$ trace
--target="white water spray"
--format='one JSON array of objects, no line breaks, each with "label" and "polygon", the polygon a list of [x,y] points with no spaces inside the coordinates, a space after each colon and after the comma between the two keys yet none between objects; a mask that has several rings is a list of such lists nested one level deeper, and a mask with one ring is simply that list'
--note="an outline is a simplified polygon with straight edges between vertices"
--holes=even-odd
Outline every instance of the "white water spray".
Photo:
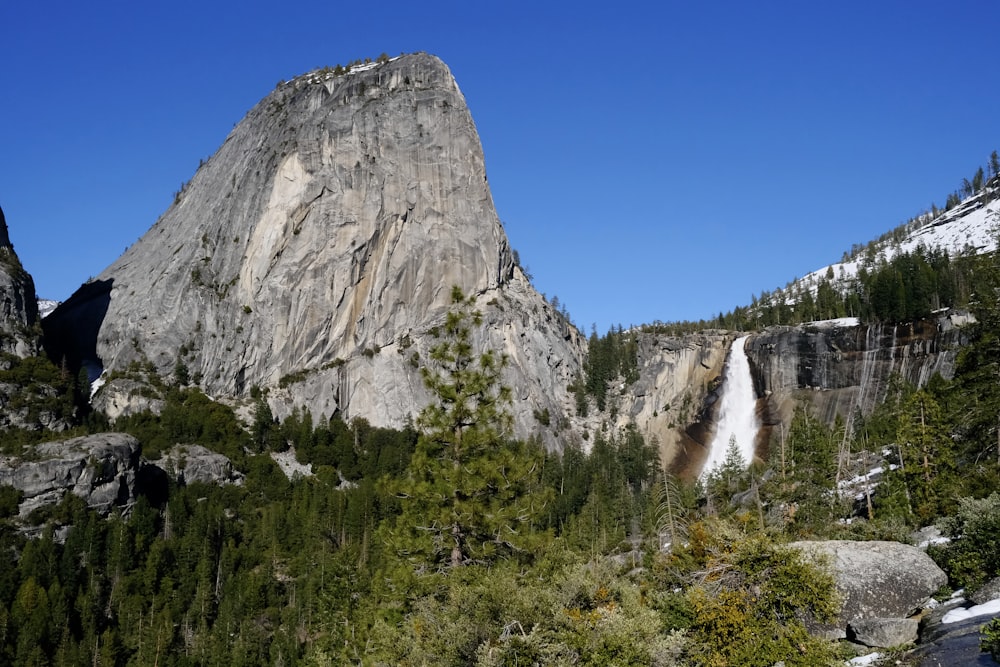
[{"label": "white water spray", "polygon": [[731,347],[726,367],[721,401],[715,435],[709,449],[708,457],[702,470],[702,477],[724,462],[731,438],[735,438],[740,453],[747,466],[752,462],[755,454],[755,441],[759,426],[755,411],[756,398],[745,348],[749,336],[744,336],[734,341]]}]

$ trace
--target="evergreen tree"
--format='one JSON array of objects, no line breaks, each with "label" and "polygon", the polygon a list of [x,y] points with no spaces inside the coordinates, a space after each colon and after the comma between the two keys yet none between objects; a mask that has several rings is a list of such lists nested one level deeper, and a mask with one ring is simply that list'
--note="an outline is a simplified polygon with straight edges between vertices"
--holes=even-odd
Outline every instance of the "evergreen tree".
[{"label": "evergreen tree", "polygon": [[954,464],[950,438],[943,426],[940,406],[927,391],[919,390],[909,395],[901,405],[897,440],[901,454],[901,471],[911,495],[912,510],[921,521],[927,521],[939,516],[952,508],[955,499],[949,498],[947,484],[953,480]]},{"label": "evergreen tree", "polygon": [[542,451],[509,438],[512,419],[505,409],[510,400],[510,389],[500,384],[500,374],[506,360],[489,351],[476,355],[473,349],[473,327],[481,325],[481,314],[473,309],[473,303],[456,286],[452,292],[453,307],[439,333],[442,340],[430,351],[434,366],[422,368],[424,382],[435,398],[418,416],[417,425],[421,432],[406,477],[396,482],[388,481],[383,485],[400,500],[401,511],[387,537],[394,550],[421,571],[447,569],[474,563],[487,563],[497,558],[531,554],[535,528],[549,496],[541,490]]}]

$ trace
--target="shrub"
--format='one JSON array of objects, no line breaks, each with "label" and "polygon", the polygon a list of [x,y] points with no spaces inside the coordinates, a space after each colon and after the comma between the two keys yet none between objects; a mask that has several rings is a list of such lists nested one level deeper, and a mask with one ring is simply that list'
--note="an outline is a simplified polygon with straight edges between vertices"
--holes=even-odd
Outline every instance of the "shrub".
[{"label": "shrub", "polygon": [[981,499],[961,498],[955,515],[944,520],[941,525],[943,532],[954,540],[951,544],[929,548],[928,553],[948,575],[950,581],[956,588],[963,587],[974,590],[990,579],[1000,575],[1000,542],[995,537],[1000,534],[1000,493],[995,492],[988,497]]},{"label": "shrub", "polygon": [[980,647],[983,652],[988,652],[995,661],[1000,661],[1000,618],[995,618],[982,627],[982,636],[980,640]]},{"label": "shrub", "polygon": [[695,665],[739,665],[768,667],[783,660],[786,665],[810,666],[828,664],[833,660],[833,649],[828,643],[810,636],[805,625],[805,619],[831,620],[838,608],[833,577],[806,560],[800,552],[777,545],[764,536],[740,537],[731,525],[724,523],[717,524],[698,523],[691,527],[689,541],[684,548],[675,549],[669,558],[673,566],[687,569],[689,581],[695,582],[686,593],[688,606],[677,608],[685,615],[690,614],[689,636],[695,648],[692,657]]}]

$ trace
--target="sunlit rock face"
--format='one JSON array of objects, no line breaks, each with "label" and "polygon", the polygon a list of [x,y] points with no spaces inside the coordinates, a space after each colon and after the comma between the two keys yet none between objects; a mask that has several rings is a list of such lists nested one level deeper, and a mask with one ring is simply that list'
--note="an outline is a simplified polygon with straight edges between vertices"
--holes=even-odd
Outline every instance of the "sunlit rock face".
[{"label": "sunlit rock face", "polygon": [[139,442],[131,435],[115,433],[102,433],[61,441],[38,444],[32,449],[31,456],[23,460],[13,457],[0,457],[0,484],[12,486],[24,494],[19,510],[20,517],[26,517],[37,508],[59,502],[65,493],[70,492],[80,497],[91,507],[106,514],[115,506],[124,506],[135,499],[135,480],[139,465]]},{"label": "sunlit rock face", "polygon": [[0,351],[23,357],[32,356],[38,353],[39,348],[37,332],[34,328],[38,320],[38,309],[34,283],[32,277],[22,266],[10,241],[7,224],[2,209],[0,209]]},{"label": "sunlit rock face", "polygon": [[377,425],[400,426],[428,401],[418,370],[434,341],[427,333],[444,319],[453,285],[474,296],[486,322],[477,342],[510,356],[504,379],[515,391],[513,410],[519,436],[537,432],[554,447],[555,436],[532,416],[548,408],[554,424],[572,406],[566,387],[579,369],[584,342],[530,285],[516,264],[491,200],[480,142],[466,102],[445,64],[433,56],[417,54],[356,68],[345,75],[321,70],[282,84],[253,108],[177,196],[173,205],[135,245],[44,322],[53,348],[92,369],[124,369],[133,361],[150,361],[162,375],[171,376],[181,363],[192,380],[213,396],[242,400],[255,385],[265,390],[277,416],[300,406],[319,416],[362,417]]}]

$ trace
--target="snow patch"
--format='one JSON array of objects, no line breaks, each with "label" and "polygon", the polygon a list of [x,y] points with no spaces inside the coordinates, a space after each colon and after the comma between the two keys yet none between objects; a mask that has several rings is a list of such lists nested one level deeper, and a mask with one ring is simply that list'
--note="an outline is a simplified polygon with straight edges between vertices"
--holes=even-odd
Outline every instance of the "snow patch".
[{"label": "snow patch", "polygon": [[53,312],[60,304],[60,302],[52,300],[39,298],[37,301],[38,307],[39,318],[43,319]]},{"label": "snow patch", "polygon": [[921,549],[925,549],[930,546],[935,545],[947,544],[951,542],[950,538],[943,536],[940,536],[925,540],[924,540],[917,544],[917,547]]},{"label": "snow patch", "polygon": [[1000,599],[995,599],[985,603],[966,608],[949,611],[942,619],[941,624],[948,624],[962,621],[979,616],[988,615],[996,615],[1000,614]]},{"label": "snow patch", "polygon": [[828,328],[855,327],[860,326],[860,320],[856,317],[843,317],[834,319],[815,321],[806,323],[802,326],[816,328]]},{"label": "snow patch", "polygon": [[883,658],[882,653],[875,652],[865,655],[856,657],[844,663],[851,666],[864,666],[873,665]]}]

